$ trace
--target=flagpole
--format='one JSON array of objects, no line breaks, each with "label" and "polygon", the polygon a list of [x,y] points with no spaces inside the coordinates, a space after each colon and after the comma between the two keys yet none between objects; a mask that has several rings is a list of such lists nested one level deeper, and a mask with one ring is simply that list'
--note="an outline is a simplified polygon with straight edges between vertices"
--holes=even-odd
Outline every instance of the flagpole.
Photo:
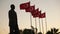
[{"label": "flagpole", "polygon": [[30,13],[30,23],[32,27],[32,18]]},{"label": "flagpole", "polygon": [[46,29],[46,33],[47,31],[47,22],[45,17],[45,19]]},{"label": "flagpole", "polygon": [[40,19],[39,17],[39,29],[41,33],[41,28]]},{"label": "flagpole", "polygon": [[34,34],[37,34],[37,26],[36,17],[35,19],[35,23],[36,33]]},{"label": "flagpole", "polygon": [[[32,22],[31,13],[30,15],[30,21],[31,27],[30,25],[31,29],[32,29],[31,25],[32,27]],[[32,30],[31,33],[32,34]]]},{"label": "flagpole", "polygon": [[41,19],[42,23],[42,28],[43,34],[44,34],[44,29],[43,22],[43,18]]}]

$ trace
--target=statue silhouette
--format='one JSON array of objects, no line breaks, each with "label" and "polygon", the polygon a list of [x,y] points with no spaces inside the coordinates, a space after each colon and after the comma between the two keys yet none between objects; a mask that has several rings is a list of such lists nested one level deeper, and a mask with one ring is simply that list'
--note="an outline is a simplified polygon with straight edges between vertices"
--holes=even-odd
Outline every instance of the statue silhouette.
[{"label": "statue silhouette", "polygon": [[19,30],[17,20],[17,15],[15,11],[14,10],[15,8],[14,4],[11,4],[10,8],[11,7],[11,9],[10,9],[8,15],[9,13],[9,24],[10,30],[10,34],[19,34]]}]

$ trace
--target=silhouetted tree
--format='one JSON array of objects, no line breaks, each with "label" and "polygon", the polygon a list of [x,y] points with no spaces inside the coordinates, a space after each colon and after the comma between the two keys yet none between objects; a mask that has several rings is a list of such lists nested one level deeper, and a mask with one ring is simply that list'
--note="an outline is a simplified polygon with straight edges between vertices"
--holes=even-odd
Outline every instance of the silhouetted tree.
[{"label": "silhouetted tree", "polygon": [[45,34],[54,34],[50,31],[49,31]]},{"label": "silhouetted tree", "polygon": [[34,31],[30,29],[24,29],[23,34],[34,34]]},{"label": "silhouetted tree", "polygon": [[59,34],[60,32],[58,32],[59,30],[60,29],[52,28],[51,31],[53,34]]},{"label": "silhouetted tree", "polygon": [[22,30],[18,30],[20,31],[20,34],[23,34],[23,31]]},{"label": "silhouetted tree", "polygon": [[33,27],[32,25],[31,27],[35,34],[37,34],[37,30],[39,29]]},{"label": "silhouetted tree", "polygon": [[60,34],[60,32],[57,31],[60,29],[52,28],[50,32],[49,30],[46,34]]},{"label": "silhouetted tree", "polygon": [[37,33],[40,34],[42,34],[42,32]]}]

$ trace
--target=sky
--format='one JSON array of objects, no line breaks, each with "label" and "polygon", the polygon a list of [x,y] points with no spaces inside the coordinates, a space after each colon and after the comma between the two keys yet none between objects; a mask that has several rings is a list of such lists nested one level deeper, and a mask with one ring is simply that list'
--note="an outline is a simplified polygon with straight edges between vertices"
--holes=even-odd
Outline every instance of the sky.
[{"label": "sky", "polygon": [[[30,13],[26,13],[25,10],[20,10],[19,5],[22,3],[29,2],[30,1],[31,5],[31,6],[35,5],[35,9],[39,8],[39,10],[42,10],[42,14],[44,12],[46,12],[46,17],[47,21],[46,19],[47,23],[47,30],[51,30],[50,29],[55,27],[56,28],[60,29],[60,0],[4,0],[0,0],[0,34],[8,34],[9,32],[9,22],[8,13],[10,9],[10,5],[13,4],[15,5],[15,10],[17,14],[18,22],[19,29],[23,29],[22,30],[26,28],[30,29],[31,28],[30,25],[30,16],[31,14]],[[32,17],[32,24],[35,28],[35,18]],[[37,22],[37,27],[39,31],[39,23],[38,18],[36,18]],[[44,28],[45,26],[45,19],[43,19],[44,21]],[[41,21],[41,23],[42,23],[42,22]],[[44,29],[45,31],[45,28]]]}]

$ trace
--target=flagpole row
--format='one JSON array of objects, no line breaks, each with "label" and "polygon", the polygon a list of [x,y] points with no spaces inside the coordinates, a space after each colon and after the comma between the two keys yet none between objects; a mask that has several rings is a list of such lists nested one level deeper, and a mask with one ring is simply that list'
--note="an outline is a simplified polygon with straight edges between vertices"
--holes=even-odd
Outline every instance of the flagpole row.
[{"label": "flagpole row", "polygon": [[[38,17],[38,14],[40,18],[44,18],[45,18],[45,12],[43,13],[42,14],[40,9],[40,12],[38,8],[36,9],[35,10],[35,5],[33,6],[30,5],[30,2],[28,2],[20,4],[20,8],[21,10],[25,10],[26,12],[30,12],[35,19],[35,23],[36,33],[37,34],[37,27],[36,18],[34,17]],[[44,34],[44,28],[43,23],[43,19],[42,20],[42,27],[43,34]],[[32,19],[30,14],[30,23],[32,27]],[[46,24],[46,32],[47,30],[47,22]],[[40,27],[40,23],[39,23],[39,27]],[[38,21],[40,22],[40,20]],[[40,28],[40,29],[41,29],[41,28]]]}]

